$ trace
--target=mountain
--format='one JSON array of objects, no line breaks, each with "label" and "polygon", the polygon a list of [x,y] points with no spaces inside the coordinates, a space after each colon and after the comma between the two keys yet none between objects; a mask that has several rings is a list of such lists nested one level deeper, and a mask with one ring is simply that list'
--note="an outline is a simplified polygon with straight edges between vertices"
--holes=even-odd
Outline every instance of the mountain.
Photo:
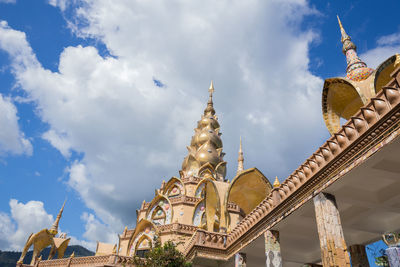
[{"label": "mountain", "polygon": [[[0,249],[0,266],[3,267],[15,267],[18,260],[22,252],[2,251]],[[93,256],[94,252],[90,251],[83,247],[78,245],[67,246],[64,257],[69,257],[74,251],[76,257],[89,256]],[[42,259],[47,259],[48,256],[50,252],[50,247],[47,247],[49,248],[44,249],[41,254],[42,255]],[[32,251],[29,251],[26,256],[24,260],[24,263],[28,263],[29,264],[32,258]],[[56,254],[54,258],[58,258]]]}]

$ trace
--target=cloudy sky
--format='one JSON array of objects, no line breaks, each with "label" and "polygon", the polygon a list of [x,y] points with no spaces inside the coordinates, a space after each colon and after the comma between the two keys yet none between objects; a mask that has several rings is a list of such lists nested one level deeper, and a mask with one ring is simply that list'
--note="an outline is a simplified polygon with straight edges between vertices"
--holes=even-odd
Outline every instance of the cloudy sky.
[{"label": "cloudy sky", "polygon": [[340,35],[336,19],[338,13],[347,31],[357,45],[360,56],[372,67],[400,50],[400,25],[397,18],[400,5],[398,1],[385,1],[385,6],[376,6],[376,1],[321,1],[281,0],[262,1],[250,0],[191,1],[73,0],[0,0],[0,249],[19,250],[30,233],[50,226],[64,200],[68,199],[60,226],[74,241],[92,248],[95,241],[114,242],[125,225],[134,227],[136,219],[136,211],[143,199],[150,201],[161,181],[177,176],[195,127],[206,105],[210,80],[215,84],[214,104],[219,117],[228,167],[228,178],[232,178],[235,172],[239,139],[242,135],[245,157],[245,167],[258,167],[271,181],[276,175],[282,181],[329,137],[321,116],[321,93],[324,79],[345,74],[345,58],[341,51]]}]

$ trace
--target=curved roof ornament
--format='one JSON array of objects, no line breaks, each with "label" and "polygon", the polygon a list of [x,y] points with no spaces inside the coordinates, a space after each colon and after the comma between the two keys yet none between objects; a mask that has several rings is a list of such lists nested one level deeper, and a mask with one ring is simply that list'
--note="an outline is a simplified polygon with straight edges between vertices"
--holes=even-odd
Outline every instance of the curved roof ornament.
[{"label": "curved roof ornament", "polygon": [[357,46],[351,41],[351,37],[346,32],[338,15],[337,17],[341,34],[341,41],[343,45],[343,49],[342,50],[346,57],[347,64],[346,73],[346,77],[341,78],[341,77],[326,79],[324,85],[322,96],[322,112],[325,123],[329,131],[332,135],[340,129],[340,122],[341,118],[348,120],[365,104],[376,94],[376,90],[374,80],[377,72],[367,66],[367,64],[360,59],[357,54]]},{"label": "curved roof ornament", "polygon": [[271,184],[267,178],[256,168],[251,168],[246,170],[235,176],[231,182],[227,191],[225,194],[225,201],[224,199],[225,207],[230,201],[236,204],[242,209],[245,214],[247,214],[257,206],[262,200],[266,198],[273,188]]}]

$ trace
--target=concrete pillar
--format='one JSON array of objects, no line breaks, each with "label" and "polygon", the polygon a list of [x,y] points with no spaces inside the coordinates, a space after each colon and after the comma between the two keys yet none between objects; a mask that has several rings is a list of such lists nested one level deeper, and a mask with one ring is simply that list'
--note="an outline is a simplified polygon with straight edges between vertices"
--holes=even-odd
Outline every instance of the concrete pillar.
[{"label": "concrete pillar", "polygon": [[400,247],[390,247],[385,250],[385,251],[388,258],[389,264],[390,267],[400,267]]},{"label": "concrete pillar", "polygon": [[279,233],[278,231],[270,230],[269,230],[264,233],[265,241],[265,247],[266,263],[266,267],[282,267],[282,262],[280,246]]},{"label": "concrete pillar", "polygon": [[345,241],[341,224],[339,212],[337,208],[335,197],[332,195],[324,193],[320,193],[313,198],[314,202],[318,232],[320,241],[321,253],[322,258],[321,259],[324,267],[350,267],[350,260]]},{"label": "concrete pillar", "polygon": [[368,267],[370,266],[368,260],[365,247],[364,245],[350,245],[349,248],[351,262],[351,266],[354,267]]},{"label": "concrete pillar", "polygon": [[247,260],[246,255],[247,254],[243,253],[240,252],[235,254],[235,267],[246,267]]}]

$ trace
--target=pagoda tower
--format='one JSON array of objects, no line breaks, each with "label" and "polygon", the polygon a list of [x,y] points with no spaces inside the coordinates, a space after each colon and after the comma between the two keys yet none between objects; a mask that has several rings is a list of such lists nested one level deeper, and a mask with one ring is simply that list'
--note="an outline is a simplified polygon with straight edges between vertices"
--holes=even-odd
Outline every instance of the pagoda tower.
[{"label": "pagoda tower", "polygon": [[[183,249],[190,238],[196,230],[224,233],[230,232],[239,222],[267,196],[272,189],[272,186],[266,177],[256,168],[244,169],[244,159],[242,141],[240,140],[237,171],[236,175],[230,180],[226,178],[226,167],[228,163],[224,161],[223,144],[221,138],[220,125],[215,111],[213,102],[214,84],[211,82],[207,104],[195,129],[188,148],[188,153],[182,162],[182,168],[179,172],[180,176],[170,178],[167,182],[162,181],[160,188],[155,190],[155,197],[149,202],[144,201],[137,211],[137,220],[135,229],[125,229],[119,237],[118,254],[124,256],[142,256],[153,247],[157,239],[162,243],[170,240],[178,244],[178,249]],[[103,248],[108,245],[101,243]]]},{"label": "pagoda tower", "polygon": [[186,177],[195,176],[211,178],[212,177],[219,181],[224,181],[226,174],[226,162],[222,160],[225,154],[222,152],[223,148],[221,137],[220,127],[217,116],[214,109],[213,102],[213,98],[214,86],[212,81],[209,90],[209,98],[203,114],[197,124],[197,128],[194,129],[195,133],[191,141],[190,146],[187,147],[188,153],[183,162],[181,176]]}]

